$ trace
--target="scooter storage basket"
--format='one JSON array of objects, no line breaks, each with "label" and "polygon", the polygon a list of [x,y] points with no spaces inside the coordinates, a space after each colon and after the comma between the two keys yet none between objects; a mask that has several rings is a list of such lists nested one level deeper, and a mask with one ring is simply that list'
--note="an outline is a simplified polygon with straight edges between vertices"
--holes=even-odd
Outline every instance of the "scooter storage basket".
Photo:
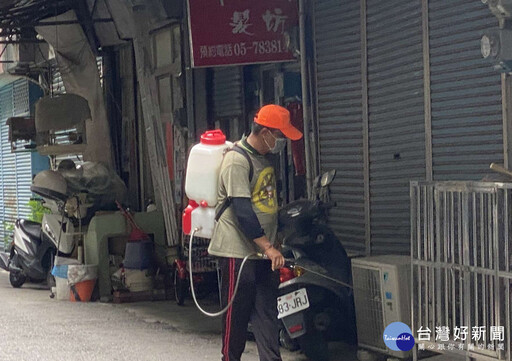
[{"label": "scooter storage basket", "polygon": [[[217,263],[216,259],[208,254],[208,248],[210,240],[206,238],[194,237],[193,243],[192,256],[193,263],[192,268],[194,272],[213,272],[217,270]],[[189,236],[186,236],[184,240],[183,252],[183,256],[188,260],[189,248]]]}]

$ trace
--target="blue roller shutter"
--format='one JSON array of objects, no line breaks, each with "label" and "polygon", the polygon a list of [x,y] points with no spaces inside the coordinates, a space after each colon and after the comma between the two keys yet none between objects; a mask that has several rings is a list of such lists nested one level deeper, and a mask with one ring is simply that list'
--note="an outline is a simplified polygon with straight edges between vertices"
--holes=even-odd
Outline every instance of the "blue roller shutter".
[{"label": "blue roller shutter", "polygon": [[21,153],[12,153],[10,143],[8,140],[8,127],[6,124],[7,118],[14,116],[30,116],[29,91],[29,83],[25,80],[18,80],[0,89],[0,137],[1,169],[0,174],[2,189],[2,196],[0,206],[0,235],[1,239],[0,244],[6,241],[11,234],[10,230],[14,222],[18,218],[27,218],[30,213],[29,201],[31,196],[30,187],[32,179],[32,174],[31,155],[29,152]]},{"label": "blue roller shutter", "polygon": [[12,160],[12,156],[10,152],[10,147],[7,147],[8,141],[8,129],[5,123],[8,117],[12,116],[13,93],[12,88],[12,84],[10,84],[1,88],[0,89],[0,171],[1,199],[0,206],[0,247],[3,247],[5,241],[7,241],[7,235],[6,228],[10,228],[6,215],[6,204],[9,203],[12,191],[8,186],[8,181],[7,177],[14,167]]},{"label": "blue roller shutter", "polygon": [[[30,188],[32,181],[32,170],[31,153],[26,152],[24,153],[15,153],[16,182],[17,196],[17,218],[29,218],[30,212],[29,201],[32,195]],[[14,116],[22,117],[26,117],[30,116],[30,86],[28,81],[22,80],[13,83],[13,88]]]}]

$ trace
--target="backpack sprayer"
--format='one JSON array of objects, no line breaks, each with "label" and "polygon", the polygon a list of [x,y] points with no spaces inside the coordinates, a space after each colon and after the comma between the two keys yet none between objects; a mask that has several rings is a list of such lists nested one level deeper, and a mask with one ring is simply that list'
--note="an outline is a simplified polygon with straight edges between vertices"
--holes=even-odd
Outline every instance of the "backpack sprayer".
[{"label": "backpack sprayer", "polygon": [[[204,314],[211,317],[216,317],[225,313],[233,303],[239,284],[240,276],[247,260],[251,258],[261,258],[265,256],[258,253],[246,256],[242,262],[235,286],[233,296],[225,308],[218,312],[210,313],[201,308],[196,298],[193,281],[192,258],[192,251],[194,236],[211,239],[216,221],[220,215],[215,212],[217,203],[218,181],[222,161],[225,153],[230,150],[235,150],[245,156],[249,163],[251,169],[249,178],[252,178],[252,163],[245,152],[228,141],[221,130],[211,130],[201,135],[199,144],[192,147],[187,164],[185,187],[186,194],[189,199],[189,203],[182,216],[182,226],[184,234],[190,235],[188,256],[190,288],[193,300],[199,310]],[[225,209],[230,205],[226,203],[220,208]]]},{"label": "backpack sprayer", "polygon": [[[199,310],[204,314],[210,317],[216,317],[225,313],[232,304],[237,293],[241,274],[248,259],[256,259],[267,258],[263,253],[256,253],[246,256],[242,261],[232,297],[228,302],[227,306],[218,312],[213,313],[203,310],[197,300],[194,289],[192,263],[192,250],[194,237],[212,238],[215,222],[229,205],[229,200],[220,207],[219,215],[215,211],[218,201],[218,179],[223,158],[225,153],[231,150],[236,151],[244,156],[250,164],[249,181],[253,178],[253,167],[251,160],[245,151],[228,141],[221,130],[211,130],[201,135],[200,143],[193,146],[188,157],[185,185],[185,192],[190,201],[182,216],[182,226],[184,234],[190,235],[188,256],[190,287],[193,300]],[[344,286],[352,288],[352,286],[301,266],[304,270],[332,280]],[[295,267],[293,260],[286,260],[287,267]]]}]

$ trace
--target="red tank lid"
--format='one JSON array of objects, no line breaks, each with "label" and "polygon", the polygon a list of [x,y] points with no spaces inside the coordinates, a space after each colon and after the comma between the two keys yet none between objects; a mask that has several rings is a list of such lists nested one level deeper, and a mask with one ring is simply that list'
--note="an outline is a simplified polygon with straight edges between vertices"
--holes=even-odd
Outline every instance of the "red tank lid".
[{"label": "red tank lid", "polygon": [[201,144],[214,145],[221,145],[225,143],[226,141],[226,137],[220,129],[215,129],[217,130],[213,130],[207,131],[201,135],[200,140]]}]

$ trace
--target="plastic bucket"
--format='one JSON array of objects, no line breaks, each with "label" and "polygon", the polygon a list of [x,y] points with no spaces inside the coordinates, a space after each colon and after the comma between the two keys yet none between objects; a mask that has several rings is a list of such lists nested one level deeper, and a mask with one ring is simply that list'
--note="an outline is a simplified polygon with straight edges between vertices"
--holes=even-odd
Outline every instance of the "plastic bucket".
[{"label": "plastic bucket", "polygon": [[59,300],[69,300],[70,289],[67,278],[55,277],[56,287],[56,299]]},{"label": "plastic bucket", "polygon": [[89,302],[91,298],[95,285],[97,279],[90,279],[92,280],[87,280],[79,282],[75,284],[70,287],[71,289],[69,297],[70,301],[75,302]]},{"label": "plastic bucket", "polygon": [[68,270],[67,277],[70,284],[71,285],[87,280],[92,280],[98,278],[97,265],[69,265]]}]

